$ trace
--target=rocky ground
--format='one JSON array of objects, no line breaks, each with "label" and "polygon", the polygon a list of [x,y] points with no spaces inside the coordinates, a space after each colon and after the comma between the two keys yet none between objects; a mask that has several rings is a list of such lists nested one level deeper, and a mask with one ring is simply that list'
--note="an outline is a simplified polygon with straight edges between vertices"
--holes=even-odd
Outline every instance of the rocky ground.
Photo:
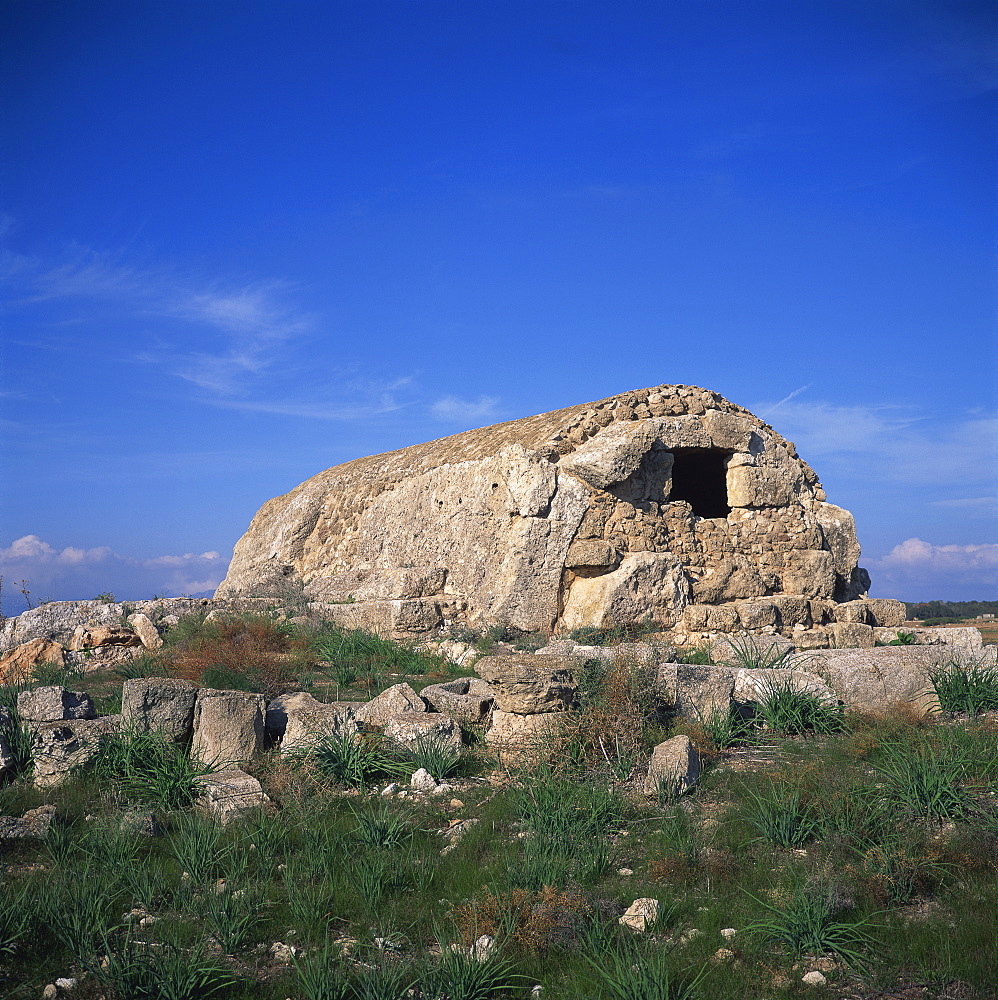
[{"label": "rocky ground", "polygon": [[998,807],[996,803],[998,674],[978,631],[951,629],[948,642],[911,643],[909,632],[875,648],[801,650],[777,635],[734,635],[685,650],[654,634],[610,645],[522,634],[462,635],[414,648],[250,601],[61,606],[4,632],[19,639],[0,660],[0,866],[0,986],[11,997],[418,997],[989,997],[998,969],[990,938],[998,911]]}]

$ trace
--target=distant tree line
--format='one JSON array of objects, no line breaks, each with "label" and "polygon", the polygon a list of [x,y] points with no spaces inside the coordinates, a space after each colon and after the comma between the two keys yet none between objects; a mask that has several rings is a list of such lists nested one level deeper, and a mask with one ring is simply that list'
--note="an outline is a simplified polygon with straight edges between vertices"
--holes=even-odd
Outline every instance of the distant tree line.
[{"label": "distant tree line", "polygon": [[959,620],[979,617],[984,614],[998,614],[998,601],[965,601],[959,602],[931,601],[918,603],[906,603],[908,618],[922,620],[940,618],[947,618]]}]

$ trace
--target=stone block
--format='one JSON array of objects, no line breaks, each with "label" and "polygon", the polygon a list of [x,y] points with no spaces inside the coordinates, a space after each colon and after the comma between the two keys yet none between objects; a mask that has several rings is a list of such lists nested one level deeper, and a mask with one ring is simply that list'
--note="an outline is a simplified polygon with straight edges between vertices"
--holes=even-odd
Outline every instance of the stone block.
[{"label": "stone block", "polygon": [[384,731],[385,737],[396,742],[415,749],[422,743],[438,743],[459,750],[462,745],[462,736],[460,726],[448,714],[421,712],[405,712],[394,716],[385,722]]},{"label": "stone block", "polygon": [[890,627],[903,625],[907,618],[907,610],[905,604],[899,600],[889,599],[866,599],[871,624],[881,627]]},{"label": "stone block", "polygon": [[622,916],[617,919],[619,923],[635,933],[643,933],[653,925],[658,918],[659,906],[659,900],[652,898],[639,898],[634,900]]},{"label": "stone block", "polygon": [[852,647],[867,648],[873,648],[875,643],[873,628],[864,624],[848,622],[835,622],[827,627],[831,637],[832,645],[836,648],[848,648]]},{"label": "stone block", "polygon": [[201,689],[197,695],[194,712],[191,754],[193,759],[223,769],[251,760],[263,747],[265,701],[261,694],[227,690]]},{"label": "stone block", "polygon": [[224,825],[255,814],[268,805],[271,800],[263,793],[260,781],[243,771],[235,768],[229,768],[194,779],[200,790],[198,805],[200,810]]},{"label": "stone block", "polygon": [[564,713],[517,714],[495,710],[492,714],[492,724],[486,735],[486,742],[496,754],[501,765],[514,767],[525,766],[545,760],[557,749],[565,732],[567,717]]},{"label": "stone block", "polygon": [[812,599],[808,601],[812,622],[815,627],[829,623],[834,621],[833,612],[836,605],[834,601],[821,599]]},{"label": "stone block", "polygon": [[581,664],[577,658],[549,655],[515,654],[482,657],[474,666],[481,678],[486,681],[495,693],[496,708],[501,712],[525,715],[563,711],[575,704],[578,690],[573,671]]},{"label": "stone block", "polygon": [[73,719],[58,721],[29,723],[32,736],[31,750],[33,763],[32,780],[38,787],[52,787],[61,783],[72,771],[86,768],[96,758],[103,740],[108,736],[120,731],[121,716],[107,716],[95,719]]},{"label": "stone block", "polygon": [[848,623],[871,624],[868,603],[864,600],[857,600],[837,604],[833,610],[833,618],[835,623]]},{"label": "stone block", "polygon": [[687,736],[681,735],[659,744],[653,750],[644,787],[644,794],[650,796],[657,795],[662,788],[681,793],[692,787],[698,779],[700,771],[700,763],[699,754]]},{"label": "stone block", "polygon": [[618,550],[609,543],[601,539],[575,540],[568,549],[565,564],[565,569],[574,569],[586,567],[601,568],[615,567],[619,564],[621,556]]},{"label": "stone block", "polygon": [[442,621],[440,603],[431,597],[407,600],[359,601],[354,603],[338,604],[314,603],[309,605],[310,610],[317,612],[344,628],[363,629],[380,634],[389,634],[397,632],[425,632],[438,628]]},{"label": "stone block", "polygon": [[420,691],[420,696],[434,711],[446,713],[465,723],[473,724],[480,723],[492,707],[494,702],[494,695],[488,685],[480,681],[477,695],[471,692],[472,678],[461,678],[453,681],[427,686]]},{"label": "stone block", "polygon": [[184,742],[192,738],[194,712],[198,691],[195,685],[183,679],[151,677],[125,680],[122,691],[122,713],[123,725],[138,732],[159,732],[178,742]]},{"label": "stone block", "polygon": [[777,609],[773,604],[767,601],[747,601],[736,604],[736,608],[741,628],[746,629],[759,629],[777,624]]},{"label": "stone block", "polygon": [[425,702],[408,683],[402,682],[387,689],[370,701],[356,710],[355,715],[358,720],[370,725],[382,726],[392,717],[401,713],[426,712],[427,710]]},{"label": "stone block", "polygon": [[24,721],[46,722],[76,719],[93,719],[97,715],[90,695],[83,692],[71,692],[60,686],[46,686],[21,692],[18,696],[17,706],[19,715]]},{"label": "stone block", "polygon": [[443,591],[446,575],[446,568],[439,566],[425,566],[383,569],[376,569],[357,587],[352,596],[358,601],[381,601],[408,600],[438,595]]},{"label": "stone block", "polygon": [[711,658],[715,664],[738,668],[781,665],[778,661],[780,657],[792,653],[795,644],[788,639],[778,635],[754,635],[750,636],[724,637],[716,639],[711,648]]},{"label": "stone block", "polygon": [[362,725],[355,717],[355,703],[340,702],[327,704],[316,702],[313,706],[302,703],[287,707],[285,725],[280,748],[282,753],[294,753],[306,750],[327,736],[348,736],[356,734],[362,729]]},{"label": "stone block", "polygon": [[132,613],[127,619],[141,642],[143,647],[149,650],[156,650],[162,647],[163,641],[156,626],[148,616],[142,613]]},{"label": "stone block", "polygon": [[831,639],[829,634],[825,628],[819,627],[793,633],[793,643],[796,649],[800,650],[815,649],[824,649],[829,647],[831,643]]},{"label": "stone block", "polygon": [[734,672],[727,667],[683,664],[676,664],[676,710],[682,716],[696,720],[704,720],[716,715],[726,715],[730,711],[734,680]]},{"label": "stone block", "polygon": [[796,668],[740,669],[735,671],[733,698],[740,706],[756,706],[763,702],[775,691],[789,690],[802,692],[816,697],[825,705],[833,706],[838,703],[836,697],[822,677],[807,670]]},{"label": "stone block", "polygon": [[809,628],[812,623],[810,602],[803,597],[790,595],[775,595],[767,600],[776,607],[779,617],[779,624],[783,629],[791,630],[796,626],[801,624]]}]

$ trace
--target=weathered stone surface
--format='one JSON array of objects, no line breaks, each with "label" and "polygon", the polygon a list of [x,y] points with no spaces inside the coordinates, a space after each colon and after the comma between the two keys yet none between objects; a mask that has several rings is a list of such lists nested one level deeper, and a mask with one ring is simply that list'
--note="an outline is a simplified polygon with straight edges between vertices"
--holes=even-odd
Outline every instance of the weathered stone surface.
[{"label": "weathered stone surface", "polygon": [[21,692],[18,697],[17,706],[19,715],[23,721],[47,722],[74,719],[93,719],[96,714],[92,700],[89,695],[83,692],[71,692],[60,686],[45,686]]},{"label": "weathered stone surface", "polygon": [[717,631],[724,632],[733,631],[738,625],[738,613],[733,605],[726,605],[718,606],[706,604],[694,604],[689,606],[683,611],[682,624],[688,631],[699,632]]},{"label": "weathered stone surface", "polygon": [[700,772],[700,763],[699,754],[687,736],[681,735],[659,744],[653,750],[643,791],[647,795],[657,795],[663,787],[671,792],[682,793],[694,785],[698,779]]},{"label": "weathered stone surface", "polygon": [[953,658],[953,648],[943,646],[886,646],[867,649],[858,648],[814,650],[796,655],[795,660],[806,671],[823,677],[836,698],[848,708],[874,714],[888,714],[899,706],[927,713],[939,711],[939,703],[929,678],[930,672]]},{"label": "weathered stone surface", "polygon": [[462,744],[461,727],[448,714],[421,712],[404,712],[395,715],[385,722],[384,731],[386,738],[410,747],[416,747],[421,743],[436,742],[459,750]]},{"label": "weathered stone surface", "polygon": [[12,771],[16,762],[12,751],[8,741],[8,734],[2,726],[0,726],[0,778],[7,777]]},{"label": "weathered stone surface", "polygon": [[131,630],[122,628],[117,624],[113,626],[97,624],[77,625],[70,640],[69,647],[70,651],[80,651],[86,649],[94,649],[107,646],[133,647],[142,645],[142,639]]},{"label": "weathered stone surface", "polygon": [[267,703],[265,715],[265,731],[268,738],[272,740],[279,740],[285,735],[289,714],[296,712],[321,710],[326,706],[317,700],[313,695],[307,692],[291,692],[279,696]]},{"label": "weathered stone surface", "polygon": [[482,657],[474,666],[479,675],[493,689],[497,709],[503,713],[532,714],[564,711],[575,703],[577,687],[573,672],[581,663],[574,657],[538,656],[531,654],[515,654],[511,655]]},{"label": "weathered stone surface", "polygon": [[[473,431],[331,468],[263,506],[239,544],[219,594],[240,593],[299,577],[312,600],[331,604],[353,597],[360,605],[396,599],[438,602],[441,619],[548,630],[640,620],[649,614],[672,625],[687,605],[759,598],[775,592],[805,598],[858,597],[855,532],[849,513],[827,504],[815,474],[774,430],[709,390],[686,386],[659,386]],[[731,511],[699,509],[700,499],[688,500],[685,484],[691,475],[711,475]],[[362,610],[341,604],[339,614],[355,620]],[[424,607],[413,631],[432,628]],[[397,616],[388,625],[404,630]]]},{"label": "weathered stone surface", "polygon": [[866,599],[867,606],[871,624],[882,627],[898,626],[903,625],[907,617],[907,610],[903,602],[898,600],[877,598],[879,599]]},{"label": "weathered stone surface", "polygon": [[824,627],[819,627],[793,633],[793,644],[798,650],[817,649],[823,649],[828,648],[831,644],[831,637]]},{"label": "weathered stone surface", "polygon": [[658,919],[659,903],[657,899],[644,897],[635,899],[622,916],[618,918],[620,924],[637,933],[645,932]]},{"label": "weathered stone surface", "polygon": [[774,691],[783,690],[790,690],[802,692],[812,695],[827,705],[833,706],[837,704],[837,699],[825,681],[819,675],[800,668],[767,668],[755,670],[747,669],[735,670],[734,680],[733,699],[742,706],[759,705]]},{"label": "weathered stone surface", "polygon": [[565,731],[567,715],[563,713],[518,714],[495,710],[492,714],[492,724],[486,735],[486,742],[496,754],[502,766],[521,766],[542,760],[549,756],[558,744]]},{"label": "weathered stone surface", "polygon": [[474,724],[481,722],[491,708],[494,702],[494,694],[485,682],[469,678],[462,678],[453,681],[427,686],[420,691],[420,697],[436,711],[446,713],[463,722]]},{"label": "weathered stone surface", "polygon": [[366,630],[380,634],[388,634],[398,632],[425,632],[438,627],[442,620],[442,610],[439,600],[421,598],[408,600],[373,600],[341,604],[313,603],[309,605],[311,610],[345,628]]},{"label": "weathered stone surface", "polygon": [[741,628],[746,629],[758,629],[777,624],[777,609],[772,603],[765,601],[738,602],[736,608]]},{"label": "weathered stone surface", "polygon": [[834,648],[872,648],[875,642],[873,628],[864,624],[848,622],[834,622],[827,627]]},{"label": "weathered stone surface", "polygon": [[923,629],[915,629],[914,634],[919,644],[940,645],[946,645],[953,646],[971,655],[981,653],[983,649],[983,640],[980,631],[973,627],[946,626]]},{"label": "weathered stone surface", "polygon": [[379,726],[383,725],[391,718],[401,713],[426,712],[427,710],[425,702],[408,683],[402,682],[387,689],[357,710],[355,714],[358,720],[367,724]]},{"label": "weathered stone surface", "polygon": [[362,725],[355,717],[356,706],[352,703],[339,702],[326,704],[315,702],[314,706],[303,703],[287,706],[285,727],[280,748],[282,753],[297,753],[308,749],[327,736],[349,736],[361,731]]},{"label": "weathered stone surface", "polygon": [[789,595],[777,595],[767,599],[777,610],[781,627],[791,631],[796,625],[803,625],[808,628],[812,623],[810,608],[810,602],[803,598]]},{"label": "weathered stone surface", "polygon": [[45,638],[36,638],[14,648],[0,657],[0,684],[12,684],[29,680],[37,666],[50,664],[61,667],[65,666],[65,650],[61,644]]},{"label": "weathered stone surface", "polygon": [[20,818],[16,817],[0,816],[0,840],[7,839],[20,839],[24,838],[41,839],[46,836],[57,811],[56,806],[50,804],[46,804],[27,811]]},{"label": "weathered stone surface", "polygon": [[159,732],[178,742],[189,740],[193,733],[193,719],[198,690],[191,682],[181,679],[152,677],[125,680],[122,690],[122,715],[123,725],[138,732]]},{"label": "weathered stone surface", "polygon": [[753,635],[737,637],[719,637],[711,646],[711,658],[715,664],[736,668],[770,665],[779,666],[778,658],[793,653],[794,643],[785,637],[774,635]]},{"label": "weathered stone surface", "polygon": [[139,638],[144,648],[152,651],[162,647],[163,641],[157,628],[147,615],[140,613],[133,613],[126,618],[132,626],[135,633]]},{"label": "weathered stone surface", "polygon": [[207,764],[223,768],[250,761],[263,747],[265,701],[262,695],[239,691],[200,689],[195,703],[191,752],[192,758]]},{"label": "weathered stone surface", "polygon": [[198,805],[201,810],[224,825],[260,811],[270,803],[270,799],[263,792],[259,780],[236,768],[229,768],[194,779],[200,790]]},{"label": "weathered stone surface", "polygon": [[676,668],[676,711],[685,717],[697,720],[705,720],[717,715],[726,715],[730,709],[734,683],[734,672],[728,667],[678,664]]},{"label": "weathered stone surface", "polygon": [[833,611],[834,622],[841,623],[848,623],[871,624],[868,602],[863,600],[856,600],[837,604]]},{"label": "weathered stone surface", "polygon": [[121,716],[106,716],[95,719],[77,719],[49,722],[35,722],[30,724],[32,735],[31,751],[33,762],[32,781],[40,787],[51,787],[62,782],[72,770],[84,768],[92,762],[99,751],[101,742],[106,736],[118,731],[121,724]]}]

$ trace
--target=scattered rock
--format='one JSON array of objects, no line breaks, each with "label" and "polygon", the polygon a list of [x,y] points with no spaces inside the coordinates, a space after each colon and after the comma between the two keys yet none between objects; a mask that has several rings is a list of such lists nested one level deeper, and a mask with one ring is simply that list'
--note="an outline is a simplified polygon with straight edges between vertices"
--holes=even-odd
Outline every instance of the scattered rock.
[{"label": "scattered rock", "polygon": [[724,928],[720,930],[720,935],[727,940],[733,939],[737,934],[737,929],[728,927],[730,928]]},{"label": "scattered rock", "polygon": [[627,927],[632,931],[640,933],[644,931],[657,920],[659,908],[659,900],[652,898],[639,898],[634,900],[618,921],[622,925]]},{"label": "scattered rock", "polygon": [[414,748],[422,744],[432,743],[459,750],[462,745],[462,735],[460,727],[450,716],[441,713],[413,712],[403,712],[389,718],[384,725],[384,733],[387,738],[401,744]]},{"label": "scattered rock", "polygon": [[431,774],[423,768],[419,768],[411,777],[409,782],[409,786],[413,791],[428,792],[432,792],[436,790],[439,783]]},{"label": "scattered rock", "polygon": [[269,948],[269,952],[273,960],[285,964],[291,963],[293,958],[299,954],[299,949],[294,945],[278,941],[273,943]]},{"label": "scattered rock", "polygon": [[331,735],[340,736],[353,735],[360,731],[361,725],[355,717],[355,703],[339,702],[325,704],[312,700],[314,704],[307,703],[303,698],[299,701],[286,707],[286,726],[281,743],[281,753],[290,754],[298,753],[314,745],[318,741]]},{"label": "scattered rock", "polygon": [[486,962],[495,950],[495,939],[492,935],[484,934],[475,940],[470,950],[470,956],[480,962]]},{"label": "scattered rock", "polygon": [[65,650],[61,644],[46,638],[36,638],[19,645],[0,656],[0,684],[14,684],[29,680],[37,666],[46,665],[65,666]]},{"label": "scattered rock", "polygon": [[26,838],[42,839],[46,836],[57,811],[55,805],[43,805],[25,812],[20,818],[0,816],[0,840]]},{"label": "scattered rock", "polygon": [[240,691],[201,689],[197,693],[193,722],[192,759],[221,768],[250,761],[263,747],[264,714],[265,704],[263,696]]},{"label": "scattered rock", "polygon": [[480,723],[493,705],[494,697],[492,690],[487,683],[476,678],[461,678],[454,681],[426,686],[421,690],[420,696],[434,711],[445,713],[463,722],[473,724]]},{"label": "scattered rock", "polygon": [[383,726],[393,717],[403,713],[423,713],[427,711],[426,704],[408,683],[403,682],[390,687],[358,709],[355,714],[358,720],[370,725]]},{"label": "scattered rock", "polygon": [[482,657],[475,665],[475,669],[495,693],[495,704],[498,711],[523,715],[565,711],[576,702],[578,688],[572,672],[579,667],[579,661],[571,657],[547,656],[540,657],[525,653],[521,654]]},{"label": "scattered rock", "polygon": [[51,722],[36,722],[29,724],[32,735],[31,752],[33,764],[32,780],[38,787],[52,787],[62,782],[72,770],[85,768],[94,760],[104,739],[120,729],[121,716],[106,716],[95,719],[76,719]]},{"label": "scattered rock", "polygon": [[155,625],[148,616],[142,613],[132,613],[127,619],[142,643],[143,647],[149,650],[156,650],[162,647],[164,641]]},{"label": "scattered rock", "polygon": [[721,963],[731,961],[736,957],[733,951],[727,948],[722,948],[717,949],[712,957],[712,960],[717,963]]},{"label": "scattered rock", "polygon": [[814,987],[821,987],[827,985],[827,979],[820,971],[814,970],[807,973],[803,976],[801,981],[806,985]]}]

